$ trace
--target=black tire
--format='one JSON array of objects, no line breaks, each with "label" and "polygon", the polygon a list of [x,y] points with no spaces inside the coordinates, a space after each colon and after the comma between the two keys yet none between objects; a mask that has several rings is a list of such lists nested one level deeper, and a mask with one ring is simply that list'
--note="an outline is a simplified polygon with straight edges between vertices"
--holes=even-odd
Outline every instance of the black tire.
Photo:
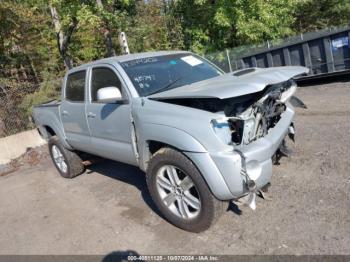
[{"label": "black tire", "polygon": [[[166,220],[178,227],[187,231],[199,233],[207,229],[216,222],[223,212],[225,212],[228,206],[227,202],[218,200],[214,197],[196,166],[186,156],[180,152],[171,148],[162,148],[153,155],[149,163],[146,174],[146,178],[148,189],[153,200],[159,210]],[[198,215],[192,219],[184,219],[174,214],[169,209],[163,202],[159,193],[158,193],[156,180],[157,172],[163,165],[172,165],[184,172],[191,178],[201,200],[201,207]]]},{"label": "black tire", "polygon": [[[78,155],[78,154],[72,151],[70,151],[64,147],[57,136],[52,136],[49,140],[48,145],[51,158],[56,168],[62,177],[67,178],[73,178],[81,174],[85,171],[85,167],[82,162],[82,160]],[[66,172],[62,171],[57,164],[54,159],[53,154],[53,149],[52,151],[53,146],[55,146],[59,149],[63,156],[65,162],[67,166],[67,168]]]}]

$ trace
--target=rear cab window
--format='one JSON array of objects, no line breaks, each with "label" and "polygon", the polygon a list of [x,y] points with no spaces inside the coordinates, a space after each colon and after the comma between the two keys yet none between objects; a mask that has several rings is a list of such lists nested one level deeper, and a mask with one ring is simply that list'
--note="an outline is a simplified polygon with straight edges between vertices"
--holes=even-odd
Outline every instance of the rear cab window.
[{"label": "rear cab window", "polygon": [[86,74],[86,70],[75,72],[74,72],[68,75],[67,78],[65,90],[65,99],[69,101],[76,102],[84,102],[85,98],[85,88]]}]

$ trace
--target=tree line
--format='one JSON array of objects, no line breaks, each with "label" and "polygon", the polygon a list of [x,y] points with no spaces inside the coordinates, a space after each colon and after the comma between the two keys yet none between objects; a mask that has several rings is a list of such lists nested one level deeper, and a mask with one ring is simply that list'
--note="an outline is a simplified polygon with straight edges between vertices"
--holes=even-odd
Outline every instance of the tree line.
[{"label": "tree line", "polygon": [[[350,24],[350,0],[345,0],[0,0],[0,100],[9,89],[22,88],[15,95],[25,112],[33,104],[57,95],[59,88],[59,82],[51,80],[61,77],[68,68],[93,60],[121,54],[118,38],[121,31],[126,33],[130,51],[134,53],[143,51],[181,49],[188,50],[203,54],[247,44],[253,44],[268,40],[272,40],[323,28]],[[31,86],[30,92],[22,92],[24,87],[28,90],[27,86]]]}]

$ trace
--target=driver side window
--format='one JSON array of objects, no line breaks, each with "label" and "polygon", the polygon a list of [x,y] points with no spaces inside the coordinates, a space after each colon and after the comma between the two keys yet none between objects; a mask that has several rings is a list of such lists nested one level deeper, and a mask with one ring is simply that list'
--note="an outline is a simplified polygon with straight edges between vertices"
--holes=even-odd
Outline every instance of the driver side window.
[{"label": "driver side window", "polygon": [[97,100],[97,93],[99,89],[106,87],[115,87],[119,89],[121,93],[122,94],[121,82],[118,77],[113,70],[110,69],[106,67],[101,67],[97,68],[93,68],[92,71],[91,92],[91,96],[92,102],[96,102]]}]

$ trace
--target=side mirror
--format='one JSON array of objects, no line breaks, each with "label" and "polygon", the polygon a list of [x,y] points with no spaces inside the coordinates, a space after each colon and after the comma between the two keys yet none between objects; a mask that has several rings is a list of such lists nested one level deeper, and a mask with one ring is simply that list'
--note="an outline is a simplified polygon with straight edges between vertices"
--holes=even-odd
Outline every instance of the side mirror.
[{"label": "side mirror", "polygon": [[97,101],[100,103],[114,103],[112,102],[122,101],[122,95],[120,91],[117,87],[103,87],[105,88],[100,88],[97,92]]}]

